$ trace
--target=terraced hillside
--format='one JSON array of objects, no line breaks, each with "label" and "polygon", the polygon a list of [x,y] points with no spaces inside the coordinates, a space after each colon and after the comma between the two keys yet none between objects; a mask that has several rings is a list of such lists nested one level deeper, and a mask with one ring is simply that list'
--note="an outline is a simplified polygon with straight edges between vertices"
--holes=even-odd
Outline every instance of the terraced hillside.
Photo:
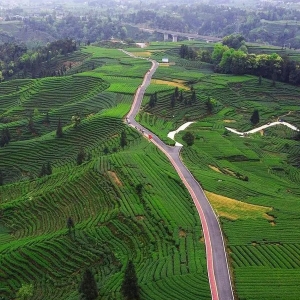
[{"label": "terraced hillside", "polygon": [[[0,84],[0,133],[7,128],[10,133],[10,142],[0,149],[0,170],[5,182],[0,188],[0,296],[4,299],[15,299],[21,287],[32,287],[33,293],[30,299],[79,299],[78,289],[85,269],[90,267],[96,279],[100,299],[123,299],[120,291],[127,262],[132,259],[136,269],[142,299],[210,299],[210,292],[207,276],[204,246],[199,218],[188,193],[168,161],[156,148],[136,132],[125,125],[123,118],[128,111],[135,91],[150,66],[148,61],[137,61],[116,50],[89,47],[83,50],[99,62],[99,66],[87,72],[56,78],[12,81]],[[41,176],[41,167],[50,163],[51,175]],[[127,145],[120,147],[120,132],[126,132]],[[67,227],[67,221],[70,216],[76,226],[70,232]],[[85,154],[84,162],[78,165],[78,153],[83,150]],[[60,119],[64,136],[58,137],[56,133]],[[74,115],[80,117],[80,123],[71,122]]]},{"label": "terraced hillside", "polygon": [[[191,147],[184,147],[181,153],[184,162],[207,192],[207,196],[219,216],[226,239],[228,255],[231,263],[237,299],[299,299],[300,293],[297,287],[300,274],[299,251],[300,244],[299,215],[300,211],[299,200],[300,191],[299,186],[300,181],[299,160],[300,147],[296,132],[284,126],[279,125],[246,137],[241,137],[227,131],[224,127],[231,127],[241,131],[246,131],[254,127],[249,120],[255,108],[259,111],[260,121],[257,126],[280,119],[291,123],[300,129],[299,87],[278,83],[273,88],[271,81],[263,80],[261,86],[255,76],[229,76],[196,72],[197,66],[194,71],[183,70],[181,65],[176,65],[160,66],[156,74],[157,79],[164,80],[164,74],[168,72],[168,80],[180,83],[178,90],[182,89],[184,98],[190,99],[191,91],[180,86],[191,87],[189,75],[193,77],[193,85],[197,98],[196,102],[181,101],[177,98],[172,108],[171,101],[174,87],[169,91],[161,91],[157,89],[157,103],[151,108],[149,104],[150,95],[146,96],[140,119],[143,124],[157,134],[164,135],[167,131],[175,129],[188,120],[197,122],[175,136],[178,142],[186,145],[182,138],[187,131],[191,132],[196,139]],[[208,111],[207,98],[212,103],[212,111]],[[156,85],[149,89],[149,94],[155,93]],[[176,51],[172,47],[169,51]]]}]

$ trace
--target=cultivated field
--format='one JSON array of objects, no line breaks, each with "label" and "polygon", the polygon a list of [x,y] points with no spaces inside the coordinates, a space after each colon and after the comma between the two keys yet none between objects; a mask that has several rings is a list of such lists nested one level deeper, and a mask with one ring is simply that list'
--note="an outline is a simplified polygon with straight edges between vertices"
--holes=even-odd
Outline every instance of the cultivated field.
[{"label": "cultivated field", "polygon": [[[206,268],[205,251],[199,219],[191,198],[165,156],[135,131],[126,126],[123,119],[129,109],[136,89],[150,66],[150,62],[135,60],[116,50],[88,47],[78,56],[84,57],[83,61],[70,69],[67,76],[31,80],[20,79],[0,84],[0,132],[8,127],[11,138],[10,143],[0,149],[0,169],[4,179],[4,185],[0,187],[0,294],[3,299],[14,299],[21,286],[33,285],[33,296],[29,299],[79,299],[78,289],[84,270],[89,267],[95,276],[99,291],[99,299],[122,299],[120,291],[126,265],[129,260],[133,260],[136,270],[142,299],[211,299]],[[50,162],[53,174],[39,177],[42,166]],[[128,143],[123,149],[120,145],[120,133],[125,130]],[[82,148],[85,153],[84,162],[78,166],[75,159]],[[67,221],[71,216],[76,228],[68,234]],[[63,129],[63,137],[56,137],[56,131],[60,119]],[[82,120],[76,127],[71,119],[75,114]],[[136,189],[141,184],[142,190]]]},{"label": "cultivated field", "polygon": [[[182,138],[186,131],[192,132],[195,138],[194,146],[189,147],[185,146],[181,153],[185,163],[207,192],[207,196],[220,218],[226,241],[228,254],[231,265],[237,299],[299,299],[300,293],[297,287],[300,274],[300,263],[299,259],[300,249],[299,204],[300,184],[299,157],[300,151],[299,142],[294,139],[297,133],[284,126],[277,126],[243,138],[227,131],[225,125],[241,131],[246,131],[252,128],[250,117],[256,108],[259,112],[261,125],[279,119],[292,123],[300,129],[299,87],[284,84],[277,82],[275,87],[271,86],[273,82],[263,79],[260,86],[257,78],[252,76],[232,76],[202,72],[201,66],[195,64],[193,70],[187,61],[185,65],[180,58],[176,58],[174,45],[169,49],[164,49],[165,53],[159,53],[161,57],[174,53],[171,59],[177,64],[167,67],[160,67],[154,76],[159,80],[180,81],[179,91],[183,84],[194,89],[198,100],[191,104],[176,100],[174,107],[170,104],[173,91],[161,91],[154,85],[149,87],[149,93],[144,100],[140,120],[147,127],[162,137],[168,130],[174,130],[187,121],[198,121],[175,136],[176,141],[186,145]],[[147,105],[151,94],[157,91],[157,104],[151,108]],[[213,105],[213,114],[207,110],[206,102],[209,97]],[[190,99],[191,92],[183,89],[184,98]]]}]

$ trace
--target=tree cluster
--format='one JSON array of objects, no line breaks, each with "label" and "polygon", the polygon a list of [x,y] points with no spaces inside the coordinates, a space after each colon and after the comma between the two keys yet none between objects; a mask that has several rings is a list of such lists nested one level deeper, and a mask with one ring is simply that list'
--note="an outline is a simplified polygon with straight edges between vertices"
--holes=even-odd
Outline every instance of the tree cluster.
[{"label": "tree cluster", "polygon": [[86,44],[97,41],[110,39],[111,37],[120,38],[124,40],[127,36],[127,31],[125,27],[120,24],[117,20],[114,20],[106,15],[104,17],[90,11],[83,16],[75,15],[75,13],[69,13],[59,19],[55,16],[49,15],[45,18],[39,19],[31,17],[24,20],[24,24],[28,29],[46,32],[56,39],[64,39],[68,38],[74,40],[80,41]]},{"label": "tree cluster", "polygon": [[180,57],[185,59],[194,60],[196,59],[198,55],[195,49],[191,47],[187,47],[189,46],[183,44],[183,46],[182,44],[179,50],[179,53]]},{"label": "tree cluster", "polygon": [[[266,43],[281,46],[288,43],[293,48],[300,47],[298,20],[300,20],[300,13],[298,9],[280,7],[269,3],[259,10],[250,10],[232,6],[230,8],[223,5],[192,3],[189,5],[182,4],[166,7],[162,14],[161,9],[157,4],[157,8],[154,3],[151,3],[152,7],[148,9],[146,8],[141,9],[137,12],[131,13],[122,17],[123,20],[135,24],[149,24],[149,27],[182,32],[196,32],[200,35],[210,35],[222,37],[237,32],[244,36],[248,41]],[[273,24],[267,21],[281,21],[286,19],[286,23],[280,24]],[[231,45],[229,47],[236,48]],[[276,30],[271,30],[276,27]]]},{"label": "tree cluster", "polygon": [[77,49],[76,42],[70,39],[65,39],[63,40],[58,40],[48,44],[47,46],[32,50],[28,50],[26,46],[22,44],[18,45],[14,43],[5,43],[0,45],[0,81],[7,79],[15,75],[26,77],[31,76],[32,78],[58,75],[64,73],[65,71],[61,65],[61,70],[54,71],[49,68],[50,62],[51,60],[59,55],[64,55],[71,53]]},{"label": "tree cluster", "polygon": [[170,94],[170,104],[171,108],[174,108],[177,102],[180,103],[184,104],[185,106],[190,105],[191,105],[196,102],[197,98],[196,93],[192,86],[190,92],[184,95],[182,90],[179,91],[178,87],[175,87],[174,92]]},{"label": "tree cluster", "polygon": [[212,54],[212,60],[215,66],[215,71],[221,73],[242,75],[243,74],[249,74],[259,76],[273,80],[273,86],[276,80],[278,80],[287,83],[296,84],[300,84],[300,63],[295,61],[290,60],[288,56],[281,57],[278,53],[268,54],[248,54],[241,50],[236,50],[220,43],[217,43],[214,47]]}]

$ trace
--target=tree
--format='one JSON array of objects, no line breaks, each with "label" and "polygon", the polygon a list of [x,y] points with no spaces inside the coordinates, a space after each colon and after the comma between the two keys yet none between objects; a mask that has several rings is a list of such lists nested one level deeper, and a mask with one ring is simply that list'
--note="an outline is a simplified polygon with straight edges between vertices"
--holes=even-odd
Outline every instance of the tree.
[{"label": "tree", "polygon": [[45,164],[46,163],[43,163],[41,169],[40,174],[39,172],[39,177],[43,177],[43,176],[47,175],[47,168]]},{"label": "tree", "polygon": [[33,120],[32,117],[30,117],[28,123],[28,129],[32,134],[36,132],[35,131]]},{"label": "tree", "polygon": [[127,144],[127,139],[126,132],[123,130],[121,133],[120,141],[120,145],[124,150],[124,148]]},{"label": "tree", "polygon": [[179,91],[178,87],[175,87],[174,95],[175,95],[176,100],[178,100],[179,96]]},{"label": "tree", "polygon": [[143,187],[144,186],[140,183],[136,185],[136,192],[139,197],[143,196],[142,195]]},{"label": "tree", "polygon": [[254,125],[258,124],[259,122],[259,114],[258,110],[254,110],[254,111],[250,119],[251,123]]},{"label": "tree", "polygon": [[123,282],[121,287],[121,291],[125,299],[130,300],[138,300],[140,299],[138,282],[134,265],[130,260],[126,268]]},{"label": "tree", "polygon": [[186,45],[181,45],[179,52],[179,54],[181,58],[185,58],[188,54],[188,46]]},{"label": "tree", "polygon": [[83,276],[79,289],[79,291],[82,295],[84,300],[93,300],[97,298],[98,296],[98,290],[97,286],[96,281],[91,270],[87,269],[86,269],[83,275]]},{"label": "tree", "polygon": [[184,100],[184,105],[186,106],[188,103],[187,97],[185,97]]},{"label": "tree", "polygon": [[85,158],[85,153],[83,148],[80,148],[80,149],[77,155],[77,160],[76,158],[77,165],[81,165],[83,162]]},{"label": "tree", "polygon": [[183,101],[183,91],[182,90],[180,91],[179,102],[181,102]]},{"label": "tree", "polygon": [[206,109],[208,114],[211,114],[213,110],[213,105],[211,100],[210,97],[208,97],[205,103]]},{"label": "tree", "polygon": [[3,130],[2,128],[2,134],[0,140],[0,147],[2,147],[9,143],[11,139],[11,136],[8,128],[4,128]]},{"label": "tree", "polygon": [[63,136],[63,132],[61,120],[59,117],[56,133],[56,135],[58,138],[62,138]]},{"label": "tree", "polygon": [[192,91],[191,99],[191,103],[195,103],[196,101],[196,93],[194,89]]},{"label": "tree", "polygon": [[170,103],[172,108],[174,108],[175,104],[175,95],[176,94],[172,93],[171,98],[171,103]]},{"label": "tree", "polygon": [[216,43],[214,47],[214,49],[212,53],[212,60],[215,65],[219,64],[222,58],[224,52],[228,51],[229,49],[229,47],[228,46],[224,46],[220,43]]},{"label": "tree", "polygon": [[184,139],[182,140],[186,142],[188,146],[190,146],[194,144],[194,136],[191,132],[187,132],[183,135],[182,139]]},{"label": "tree", "polygon": [[2,171],[0,169],[0,185],[1,187],[4,183],[4,176]]},{"label": "tree", "polygon": [[234,51],[232,55],[231,68],[231,72],[234,74],[243,75],[246,71],[246,62],[247,56],[243,51],[239,50],[238,51]]},{"label": "tree", "polygon": [[50,162],[48,160],[46,167],[46,175],[51,175],[52,173],[52,167]]},{"label": "tree", "polygon": [[227,45],[229,47],[237,50],[238,49],[243,45],[244,45],[244,41],[245,39],[242,35],[238,34],[232,34],[228,36],[225,36],[222,41],[223,45]]},{"label": "tree", "polygon": [[156,105],[157,102],[157,92],[154,93],[154,99]]},{"label": "tree", "polygon": [[152,108],[155,106],[155,98],[153,94],[151,94],[150,97],[149,103],[149,107]]},{"label": "tree", "polygon": [[75,230],[75,227],[73,219],[70,217],[69,217],[67,221],[67,223],[68,233],[71,234],[72,229]]},{"label": "tree", "polygon": [[105,146],[103,150],[103,151],[106,156],[109,152],[109,150],[107,146]]}]

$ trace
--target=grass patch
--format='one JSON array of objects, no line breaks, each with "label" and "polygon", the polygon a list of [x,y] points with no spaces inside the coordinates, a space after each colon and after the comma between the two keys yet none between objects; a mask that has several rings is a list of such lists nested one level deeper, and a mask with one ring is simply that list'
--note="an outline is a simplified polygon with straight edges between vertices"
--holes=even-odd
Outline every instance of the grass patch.
[{"label": "grass patch", "polygon": [[216,212],[220,217],[224,217],[230,220],[244,219],[253,218],[263,218],[267,219],[271,218],[266,214],[272,211],[271,208],[250,204],[217,194],[211,192],[205,191],[205,193],[211,204]]}]

